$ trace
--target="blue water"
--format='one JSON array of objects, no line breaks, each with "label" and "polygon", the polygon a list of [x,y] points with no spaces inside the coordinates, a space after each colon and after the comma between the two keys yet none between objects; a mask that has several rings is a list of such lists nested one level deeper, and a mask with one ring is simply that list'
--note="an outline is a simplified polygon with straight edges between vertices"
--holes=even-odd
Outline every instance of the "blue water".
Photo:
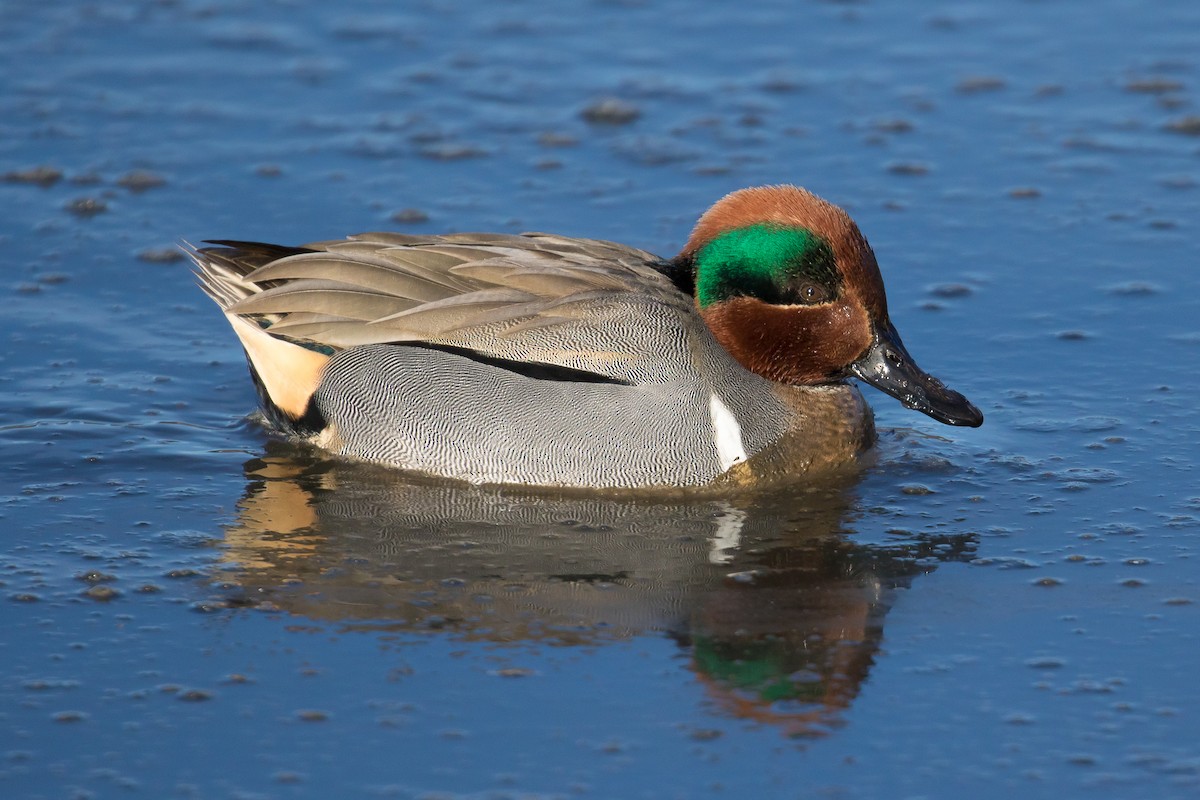
[{"label": "blue water", "polygon": [[[1200,641],[1200,491],[1196,484],[1200,340],[1197,222],[1200,218],[1200,7],[1191,2],[801,3],[696,6],[684,2],[323,4],[178,1],[112,4],[0,2],[0,336],[0,797],[799,798],[1195,797],[1200,791]],[[980,430],[947,429],[868,389],[882,433],[876,462],[849,484],[744,497],[656,501],[459,488],[331,461],[274,440],[250,419],[255,399],[235,337],[171,251],[178,239],[245,238],[296,244],[362,231],[544,230],[619,240],[670,256],[704,207],[735,187],[797,182],[848,208],[873,244],[887,283],[892,317],[920,364],[972,399],[988,417]],[[589,122],[586,112],[611,97],[637,116]]]}]

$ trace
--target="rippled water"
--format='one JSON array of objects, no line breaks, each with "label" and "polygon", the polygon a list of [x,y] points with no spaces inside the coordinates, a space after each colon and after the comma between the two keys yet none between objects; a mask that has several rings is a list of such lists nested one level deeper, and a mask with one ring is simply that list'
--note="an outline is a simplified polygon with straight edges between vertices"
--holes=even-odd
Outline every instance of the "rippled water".
[{"label": "rippled water", "polygon": [[[1194,677],[1200,627],[1200,491],[1196,484],[1200,333],[1196,232],[1200,178],[1199,7],[1189,2],[910,4],[889,2],[710,5],[644,2],[456,4],[180,2],[0,4],[0,249],[3,253],[0,371],[0,796],[19,798],[96,797],[1194,797],[1200,790],[1200,692]],[[981,430],[950,430],[870,391],[883,433],[875,462],[848,483],[724,498],[628,498],[455,487],[327,460],[271,439],[248,417],[255,400],[236,341],[172,250],[177,239],[240,238],[299,243],[365,230],[545,230],[620,240],[671,255],[706,205],[734,187],[795,181],[851,209],[881,259],[895,323],[921,364],[969,396],[988,416]]]}]

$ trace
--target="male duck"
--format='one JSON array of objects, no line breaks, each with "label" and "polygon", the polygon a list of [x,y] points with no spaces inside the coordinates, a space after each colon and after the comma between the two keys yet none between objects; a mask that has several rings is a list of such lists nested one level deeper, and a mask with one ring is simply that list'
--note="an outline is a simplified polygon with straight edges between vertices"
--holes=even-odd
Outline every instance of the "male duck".
[{"label": "male duck", "polygon": [[241,341],[267,417],[284,430],[339,454],[471,482],[590,487],[692,486],[759,479],[767,474],[827,471],[851,463],[875,438],[871,410],[845,378],[855,376],[948,425],[979,426],[981,411],[914,364],[889,320],[884,289],[873,251],[845,211],[794,185],[744,189],[724,197],[702,216],[680,254],[670,261],[621,244],[536,233],[427,235],[371,233],[299,247],[224,241],[191,252],[203,290],[220,306]]}]

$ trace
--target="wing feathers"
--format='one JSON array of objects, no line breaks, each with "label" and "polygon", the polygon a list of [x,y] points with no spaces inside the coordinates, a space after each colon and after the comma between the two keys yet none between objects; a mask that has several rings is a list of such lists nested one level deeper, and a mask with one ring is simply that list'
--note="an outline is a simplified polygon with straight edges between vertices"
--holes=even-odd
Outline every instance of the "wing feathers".
[{"label": "wing feathers", "polygon": [[[315,374],[316,359],[269,347],[263,339],[280,338],[289,347],[312,353],[294,342],[334,349],[389,342],[417,342],[464,347],[499,359],[538,359],[625,379],[632,364],[655,350],[664,325],[677,331],[700,324],[691,301],[653,266],[659,261],[649,253],[599,240],[569,239],[550,235],[454,234],[439,237],[375,232],[296,248],[229,242],[191,252],[204,290],[234,321],[251,320],[235,327],[261,375],[272,373],[267,361],[273,353],[299,363],[303,377],[300,390],[280,389],[296,407]],[[574,352],[572,341],[587,339]]]}]

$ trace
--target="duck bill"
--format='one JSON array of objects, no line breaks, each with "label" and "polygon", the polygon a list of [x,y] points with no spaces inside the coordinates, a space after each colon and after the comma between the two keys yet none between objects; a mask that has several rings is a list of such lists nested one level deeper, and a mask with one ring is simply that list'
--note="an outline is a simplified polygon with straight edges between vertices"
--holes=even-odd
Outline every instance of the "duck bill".
[{"label": "duck bill", "polygon": [[851,374],[874,387],[898,399],[905,406],[921,412],[947,425],[977,427],[983,423],[983,414],[962,395],[946,387],[941,381],[922,370],[910,356],[890,321],[876,328],[871,346],[848,368]]}]

